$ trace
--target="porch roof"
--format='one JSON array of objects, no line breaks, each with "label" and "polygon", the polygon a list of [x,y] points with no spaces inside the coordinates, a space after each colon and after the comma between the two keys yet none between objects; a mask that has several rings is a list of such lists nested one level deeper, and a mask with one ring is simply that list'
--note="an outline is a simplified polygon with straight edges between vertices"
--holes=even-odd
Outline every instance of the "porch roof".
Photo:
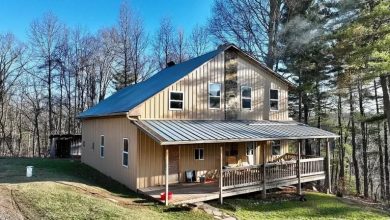
[{"label": "porch roof", "polygon": [[213,120],[137,120],[133,122],[142,130],[162,145],[192,144],[201,143],[236,142],[262,141],[269,140],[317,139],[328,138],[337,138],[338,135],[324,130],[293,121],[285,121],[247,120],[243,121],[239,120],[235,121]]}]

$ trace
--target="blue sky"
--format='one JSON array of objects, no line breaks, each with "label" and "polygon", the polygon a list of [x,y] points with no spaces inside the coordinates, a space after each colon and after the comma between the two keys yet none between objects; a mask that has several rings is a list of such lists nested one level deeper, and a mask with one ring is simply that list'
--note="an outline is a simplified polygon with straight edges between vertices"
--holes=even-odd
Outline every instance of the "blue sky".
[{"label": "blue sky", "polygon": [[[0,33],[11,32],[15,34],[17,38],[23,41],[27,39],[27,31],[31,22],[35,19],[39,18],[45,13],[50,11],[56,15],[59,19],[70,27],[77,26],[83,27],[92,32],[94,32],[100,28],[114,25],[116,23],[120,7],[122,0],[0,0]],[[129,0],[130,7],[139,13],[144,20],[146,29],[149,33],[153,33],[157,28],[162,17],[170,17],[176,27],[184,29],[187,35],[194,25],[198,24],[205,24],[210,15],[213,0]]]}]

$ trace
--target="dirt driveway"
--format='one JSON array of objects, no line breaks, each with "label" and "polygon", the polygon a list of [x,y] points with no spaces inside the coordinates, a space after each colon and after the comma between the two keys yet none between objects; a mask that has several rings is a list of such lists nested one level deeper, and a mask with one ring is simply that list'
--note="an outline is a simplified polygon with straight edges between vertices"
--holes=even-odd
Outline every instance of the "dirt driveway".
[{"label": "dirt driveway", "polygon": [[24,219],[23,216],[19,210],[19,209],[13,198],[12,192],[13,191],[6,186],[2,185],[0,185],[0,220],[19,220]]}]

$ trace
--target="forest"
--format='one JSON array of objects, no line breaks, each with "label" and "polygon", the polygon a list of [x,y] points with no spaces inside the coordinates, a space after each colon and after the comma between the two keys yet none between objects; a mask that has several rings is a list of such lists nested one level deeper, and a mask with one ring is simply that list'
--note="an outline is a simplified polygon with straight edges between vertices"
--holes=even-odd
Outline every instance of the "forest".
[{"label": "forest", "polygon": [[[152,33],[147,32],[142,17],[125,2],[120,6],[116,24],[93,33],[86,28],[68,26],[49,12],[34,20],[26,30],[29,39],[22,42],[12,33],[0,33],[0,156],[25,157],[47,157],[50,144],[49,136],[55,134],[80,134],[80,123],[77,117],[79,113],[103,100],[115,91],[127,86],[141,82],[163,68],[171,61],[179,63],[205,53],[224,43],[234,43],[295,84],[296,88],[290,92],[290,117],[300,122],[335,132],[341,136],[332,144],[332,190],[338,195],[351,194],[390,203],[389,137],[390,117],[390,0],[214,0],[208,23],[196,25],[190,33],[186,33],[168,17],[161,18],[159,27]],[[314,140],[305,144],[304,154],[325,154],[321,151],[323,143]]]}]

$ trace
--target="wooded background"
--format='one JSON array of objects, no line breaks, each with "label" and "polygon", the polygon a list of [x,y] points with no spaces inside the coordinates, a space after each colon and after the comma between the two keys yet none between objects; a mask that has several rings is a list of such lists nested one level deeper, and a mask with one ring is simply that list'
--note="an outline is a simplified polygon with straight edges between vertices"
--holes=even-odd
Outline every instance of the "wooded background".
[{"label": "wooded background", "polygon": [[[338,133],[341,137],[332,149],[332,174],[333,190],[339,195],[349,193],[389,202],[390,194],[389,148],[388,140],[390,120],[390,102],[389,98],[390,76],[390,4],[388,0],[353,0],[347,1],[325,0],[214,0],[211,17],[206,25],[197,25],[190,34],[175,26],[168,17],[162,19],[159,28],[153,33],[146,33],[142,18],[124,2],[120,8],[116,25],[91,33],[86,29],[69,27],[50,12],[31,23],[27,31],[29,39],[22,43],[11,33],[0,33],[0,156],[42,157],[48,154],[49,138],[50,134],[80,134],[80,123],[75,117],[81,112],[102,100],[116,90],[143,81],[172,61],[179,63],[202,54],[222,43],[234,43],[297,85],[296,89],[290,92],[290,116],[295,120]],[[319,141],[305,144],[305,154],[321,153]]]}]

